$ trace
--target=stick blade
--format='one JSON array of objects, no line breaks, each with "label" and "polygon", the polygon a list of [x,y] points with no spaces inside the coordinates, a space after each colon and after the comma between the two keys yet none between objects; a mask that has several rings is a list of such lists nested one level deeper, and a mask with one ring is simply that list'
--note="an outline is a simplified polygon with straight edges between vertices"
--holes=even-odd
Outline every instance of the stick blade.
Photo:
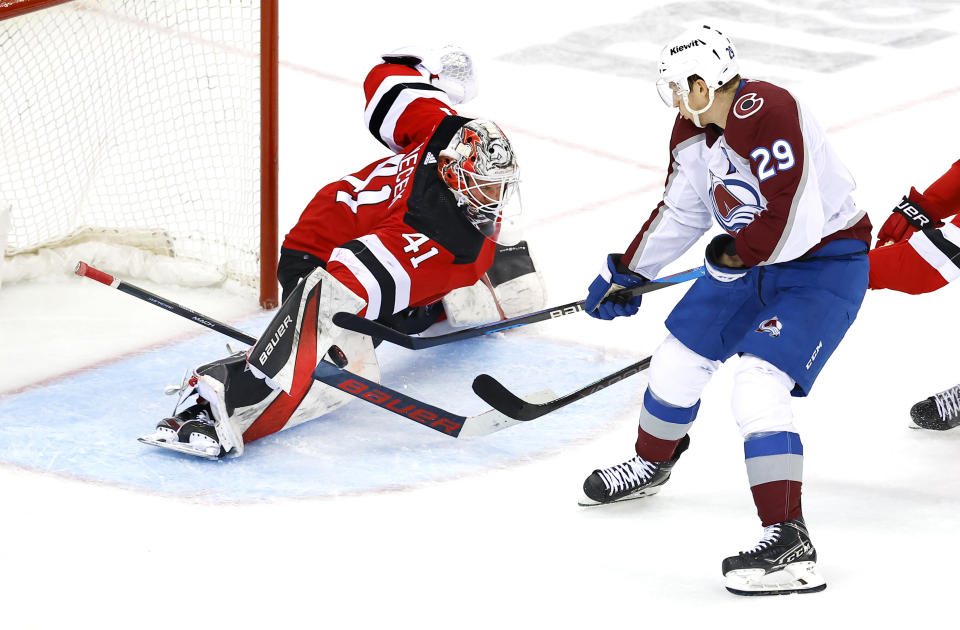
[{"label": "stick blade", "polygon": [[496,410],[511,418],[522,421],[529,421],[546,414],[551,410],[549,406],[545,406],[522,399],[511,392],[492,376],[484,373],[477,376],[473,381],[472,388],[477,395]]}]

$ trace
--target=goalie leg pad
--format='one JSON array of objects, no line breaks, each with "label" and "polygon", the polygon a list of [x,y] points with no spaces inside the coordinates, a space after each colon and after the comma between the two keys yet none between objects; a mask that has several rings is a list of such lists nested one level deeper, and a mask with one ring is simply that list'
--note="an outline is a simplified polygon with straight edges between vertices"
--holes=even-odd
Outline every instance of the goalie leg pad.
[{"label": "goalie leg pad", "polygon": [[[365,302],[322,268],[317,268],[302,281],[283,304],[260,338],[250,351],[248,361],[255,374],[267,379],[269,384],[291,394],[298,358],[301,352],[309,349],[313,353],[312,359],[304,355],[302,360],[308,362],[312,360],[311,371],[342,331],[331,322],[333,314],[341,311],[356,314],[364,307]],[[299,347],[305,344],[310,345],[310,349]]]}]

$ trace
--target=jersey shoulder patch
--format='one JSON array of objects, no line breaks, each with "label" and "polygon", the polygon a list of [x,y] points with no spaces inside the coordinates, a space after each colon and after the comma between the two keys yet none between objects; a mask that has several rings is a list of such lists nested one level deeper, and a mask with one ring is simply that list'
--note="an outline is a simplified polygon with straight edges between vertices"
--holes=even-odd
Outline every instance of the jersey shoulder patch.
[{"label": "jersey shoulder patch", "polygon": [[767,82],[748,80],[742,86],[734,99],[724,132],[727,143],[741,155],[745,155],[754,149],[757,142],[765,142],[769,139],[759,136],[791,133],[799,127],[799,104],[788,90]]}]

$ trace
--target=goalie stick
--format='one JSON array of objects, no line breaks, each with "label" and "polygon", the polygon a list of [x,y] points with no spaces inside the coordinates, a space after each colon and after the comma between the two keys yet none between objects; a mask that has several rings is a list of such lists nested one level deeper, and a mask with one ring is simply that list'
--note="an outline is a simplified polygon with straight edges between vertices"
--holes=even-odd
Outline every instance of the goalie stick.
[{"label": "goalie stick", "polygon": [[[586,301],[580,300],[512,318],[431,337],[423,337],[404,334],[380,323],[349,313],[342,312],[333,314],[332,322],[339,327],[380,339],[409,349],[418,350],[445,344],[551,319],[582,311]],[[608,296],[607,300],[619,297],[628,297],[648,293],[704,276],[704,270],[702,266],[653,280],[640,286],[620,290]]]},{"label": "goalie stick", "polygon": [[[435,430],[455,438],[483,436],[523,422],[523,420],[511,418],[493,409],[471,416],[463,416],[423,402],[407,395],[348,371],[339,366],[347,364],[347,358],[338,346],[331,346],[328,355],[333,363],[323,360],[318,364],[313,373],[313,378],[331,387]],[[530,401],[547,400],[556,395],[550,389],[530,395]]]},{"label": "goalie stick", "polygon": [[160,307],[206,327],[238,340],[251,346],[255,344],[257,339],[229,325],[203,315],[127,282],[120,280],[109,274],[93,267],[80,260],[75,269],[76,275],[90,278],[110,287]]},{"label": "goalie stick", "polygon": [[496,410],[511,418],[520,421],[529,421],[554,411],[588,396],[628,377],[638,373],[648,368],[652,357],[647,357],[639,361],[619,370],[567,395],[551,400],[536,402],[522,399],[511,392],[493,377],[487,374],[481,374],[476,377],[472,386],[475,393]]}]

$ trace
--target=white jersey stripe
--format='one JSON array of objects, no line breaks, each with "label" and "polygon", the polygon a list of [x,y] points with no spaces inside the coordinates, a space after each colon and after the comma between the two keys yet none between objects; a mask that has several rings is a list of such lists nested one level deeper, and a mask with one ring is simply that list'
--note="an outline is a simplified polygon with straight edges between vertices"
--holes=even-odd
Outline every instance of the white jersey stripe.
[{"label": "white jersey stripe", "polygon": [[331,253],[330,262],[337,261],[347,267],[365,289],[367,294],[367,305],[366,318],[375,319],[380,316],[381,306],[381,289],[379,283],[370,271],[360,261],[352,251],[342,248],[335,248]]},{"label": "white jersey stripe", "polygon": [[[394,134],[397,122],[409,104],[419,98],[430,98],[439,100],[449,107],[453,107],[448,95],[443,90],[421,90],[412,88],[403,90],[396,98],[377,132],[382,141],[394,152],[399,152],[403,149],[394,142]],[[397,85],[408,83],[429,82],[429,75],[425,70],[420,70],[421,76],[405,75],[389,76],[383,80],[370,100],[364,112],[364,125],[369,129],[372,117],[386,94]]]},{"label": "white jersey stripe", "polygon": [[[909,242],[912,248],[944,278],[948,283],[960,278],[960,267],[935,245],[924,232],[916,232],[910,237]],[[952,224],[948,224],[939,230],[946,239],[960,247],[960,228]]]},{"label": "white jersey stripe", "polygon": [[370,251],[383,266],[393,279],[395,286],[395,302],[389,312],[396,313],[408,307],[410,302],[411,280],[405,268],[383,244],[377,235],[369,234],[356,239],[366,245]]},{"label": "white jersey stripe", "polygon": [[452,107],[449,98],[444,91],[437,90],[404,89],[395,99],[378,131],[381,139],[395,152],[400,152],[404,149],[394,142],[394,135],[397,123],[409,104],[420,98],[430,98],[439,100],[449,107]]}]

